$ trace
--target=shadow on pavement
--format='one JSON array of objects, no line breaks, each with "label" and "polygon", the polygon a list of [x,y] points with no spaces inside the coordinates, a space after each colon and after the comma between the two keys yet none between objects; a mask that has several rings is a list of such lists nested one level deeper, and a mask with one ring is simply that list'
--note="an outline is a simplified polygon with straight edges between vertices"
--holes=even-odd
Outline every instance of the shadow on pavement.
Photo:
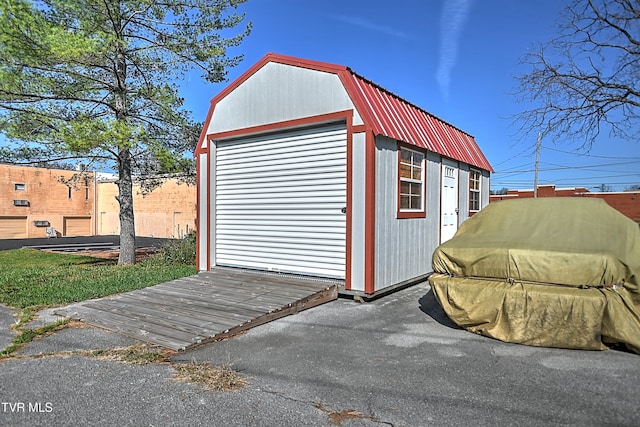
[{"label": "shadow on pavement", "polygon": [[424,296],[419,299],[419,307],[422,312],[428,315],[434,319],[434,320],[443,325],[455,329],[462,329],[451,320],[446,314],[440,305],[437,301],[432,291],[430,289]]}]

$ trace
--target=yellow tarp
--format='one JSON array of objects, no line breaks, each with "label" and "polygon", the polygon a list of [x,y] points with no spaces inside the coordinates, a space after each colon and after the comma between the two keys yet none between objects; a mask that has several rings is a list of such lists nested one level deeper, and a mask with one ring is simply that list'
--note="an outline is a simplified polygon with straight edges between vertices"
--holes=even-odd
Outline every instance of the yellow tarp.
[{"label": "yellow tarp", "polygon": [[623,344],[640,354],[640,229],[637,224],[610,207],[603,200],[582,198],[540,198],[496,202],[463,223],[453,239],[441,245],[433,255],[433,268],[436,273],[429,278],[434,294],[449,317],[458,325],[473,332],[505,341],[530,345],[586,349],[606,349],[605,344]]}]

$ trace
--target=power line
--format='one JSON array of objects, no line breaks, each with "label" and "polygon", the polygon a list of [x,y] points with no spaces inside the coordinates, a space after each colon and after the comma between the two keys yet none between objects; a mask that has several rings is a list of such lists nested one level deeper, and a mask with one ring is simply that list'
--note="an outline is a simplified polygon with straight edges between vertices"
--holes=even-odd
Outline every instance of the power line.
[{"label": "power line", "polygon": [[495,167],[503,164],[520,156],[535,146],[536,145],[529,147],[517,154],[499,163],[492,165]]},{"label": "power line", "polygon": [[640,160],[640,157],[626,157],[606,156],[586,154],[583,154],[575,152],[570,152],[549,147],[545,146],[542,146],[542,148],[548,150],[557,152],[565,154],[574,155],[580,157],[590,157],[594,158],[613,159],[611,160],[620,159],[633,159]]},{"label": "power line", "polygon": [[[606,163],[602,164],[598,164],[575,166],[567,166],[548,163],[543,163],[546,164],[553,165],[559,167],[551,168],[537,169],[540,171],[549,171],[568,170],[589,168],[596,167],[600,167],[615,166],[631,164],[637,164],[637,161],[628,161],[626,162]],[[535,172],[536,168],[532,169],[511,171],[509,170],[501,171],[495,171],[494,174],[509,173],[514,173]]]}]

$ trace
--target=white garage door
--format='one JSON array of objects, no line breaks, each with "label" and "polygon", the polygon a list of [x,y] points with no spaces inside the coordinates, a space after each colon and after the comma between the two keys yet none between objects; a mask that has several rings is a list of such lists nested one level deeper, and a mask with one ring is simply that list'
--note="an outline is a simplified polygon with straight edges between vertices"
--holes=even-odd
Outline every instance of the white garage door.
[{"label": "white garage door", "polygon": [[218,143],[216,151],[215,227],[216,239],[216,265],[242,267],[273,271],[289,272],[327,277],[345,278],[345,251],[346,217],[342,210],[346,205],[346,131],[344,125],[333,125],[284,133],[257,136],[240,140]]},{"label": "white garage door", "polygon": [[19,238],[27,238],[27,217],[0,217],[0,239]]}]

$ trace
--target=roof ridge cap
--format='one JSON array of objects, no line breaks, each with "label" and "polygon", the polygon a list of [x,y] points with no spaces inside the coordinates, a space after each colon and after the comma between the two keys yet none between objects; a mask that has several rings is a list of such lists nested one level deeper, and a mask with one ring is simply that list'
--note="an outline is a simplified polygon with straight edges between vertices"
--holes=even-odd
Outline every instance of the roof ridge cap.
[{"label": "roof ridge cap", "polygon": [[377,83],[373,81],[354,71],[354,70],[347,66],[346,70],[356,77],[386,93],[395,98],[415,108],[439,121],[464,134],[474,139],[476,138],[469,133],[465,131],[419,106],[416,104],[389,90]]}]

